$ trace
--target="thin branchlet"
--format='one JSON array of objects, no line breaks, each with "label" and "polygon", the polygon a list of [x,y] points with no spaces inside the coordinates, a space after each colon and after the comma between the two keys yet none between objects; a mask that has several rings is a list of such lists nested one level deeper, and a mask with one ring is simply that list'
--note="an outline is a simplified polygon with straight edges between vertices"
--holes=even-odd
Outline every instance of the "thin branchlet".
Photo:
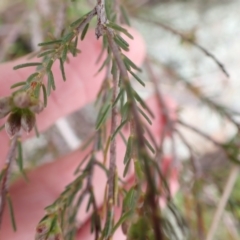
[{"label": "thin branchlet", "polygon": [[[192,188],[192,192],[195,198],[194,200],[195,204],[196,216],[197,224],[197,228],[198,238],[199,240],[203,239],[204,235],[204,224],[202,207],[199,200],[199,197],[197,196],[198,192],[197,185],[199,184],[194,184],[196,185]],[[179,130],[175,128],[174,130],[178,135],[179,137],[188,149],[190,156],[190,163],[191,163],[194,175],[193,177],[195,181],[196,182],[200,180],[200,174],[197,160],[194,155],[193,150],[192,148],[183,135]]]},{"label": "thin branchlet", "polygon": [[2,171],[3,171],[3,174],[1,182],[0,191],[0,228],[1,226],[2,218],[6,200],[6,196],[8,192],[9,188],[9,180],[11,172],[11,166],[14,160],[15,160],[17,145],[18,134],[16,134],[11,141],[10,147],[8,152],[4,167]]},{"label": "thin branchlet", "polygon": [[161,109],[161,113],[165,121],[164,122],[164,128],[161,135],[159,151],[162,151],[164,139],[169,133],[172,141],[172,155],[173,159],[172,163],[176,165],[177,164],[176,159],[176,151],[174,135],[173,136],[175,123],[174,120],[170,115],[170,111],[165,102],[161,91],[159,87],[158,81],[154,73],[148,58],[147,58],[145,62],[146,68],[147,72],[148,70],[149,76],[150,78],[153,83],[155,89],[157,101],[159,105],[159,109]]},{"label": "thin branchlet", "polygon": [[152,20],[148,18],[142,17],[138,17],[143,20],[154,24],[169,32],[170,32],[175,35],[179,36],[182,40],[191,44],[197,48],[201,51],[207,56],[213,60],[218,66],[223,73],[229,78],[229,76],[230,76],[225,67],[217,58],[216,56],[215,56],[210,52],[202,46],[197,43],[191,38],[190,38],[184,34],[169,26],[164,24],[161,22]]},{"label": "thin branchlet", "polygon": [[131,103],[130,104],[133,117],[135,121],[135,127],[138,144],[139,149],[141,149],[141,153],[144,164],[144,167],[148,184],[148,188],[147,195],[146,199],[149,206],[152,210],[151,214],[153,227],[154,229],[156,239],[163,240],[163,235],[161,225],[161,221],[159,215],[159,207],[156,201],[155,196],[155,184],[152,178],[145,147],[144,135],[139,114],[137,109],[135,100],[132,95],[130,88],[130,82],[127,70],[122,60],[120,52],[118,48],[113,39],[112,31],[107,28],[106,31],[107,36],[109,45],[113,53],[115,59],[119,68],[120,73],[125,86],[127,90],[127,94],[130,99]]}]

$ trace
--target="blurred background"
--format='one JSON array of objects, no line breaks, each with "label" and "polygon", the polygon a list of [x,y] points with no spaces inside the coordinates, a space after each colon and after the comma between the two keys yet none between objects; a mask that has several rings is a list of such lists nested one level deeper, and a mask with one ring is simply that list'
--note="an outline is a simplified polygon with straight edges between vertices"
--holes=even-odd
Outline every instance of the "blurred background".
[{"label": "blurred background", "polygon": [[[190,82],[200,93],[216,102],[228,107],[235,111],[240,113],[240,83],[239,79],[240,75],[240,27],[239,0],[123,0],[123,4],[131,20],[131,25],[141,32],[146,42],[148,53],[148,57],[151,61],[161,89],[164,95],[172,98],[177,103],[181,119],[209,135],[218,142],[231,143],[234,138],[234,145],[240,145],[236,127],[230,122],[204,104],[190,92],[186,88],[184,81]],[[218,208],[229,179],[235,170],[235,176],[225,208],[213,239],[219,240],[232,239],[240,239],[240,199],[238,169],[228,160],[223,151],[210,142],[186,128],[178,129],[185,137],[195,154],[199,176],[198,181],[192,182],[194,174],[190,166],[190,153],[188,148],[176,135],[176,155],[182,166],[182,173],[180,177],[180,190],[174,198],[174,202],[178,208],[186,223],[187,234],[183,236],[180,227],[176,221],[176,227],[179,239],[196,239],[199,217],[203,225],[200,227],[206,236],[212,223],[214,214]],[[55,36],[60,36],[65,27],[94,6],[95,0],[84,1],[46,0],[0,0],[0,62],[9,61],[39,50],[37,44],[48,38],[50,32]],[[94,128],[95,112],[93,105],[89,105],[75,113],[60,120],[53,126],[37,138],[30,139],[24,143],[25,167],[29,169],[50,161],[79,147],[82,141],[86,140]],[[197,48],[174,33],[175,30],[203,47],[220,61],[228,72],[230,77],[226,77],[213,60]],[[146,89],[135,85],[139,93],[145,98],[153,93],[153,85],[144,72],[141,77],[146,81]],[[171,143],[165,142],[164,149],[166,154],[171,154]],[[197,194],[192,194],[192,188],[196,189],[197,184]],[[194,208],[197,200],[199,209]],[[235,120],[239,120],[237,113]],[[160,23],[156,25],[153,21]]]}]

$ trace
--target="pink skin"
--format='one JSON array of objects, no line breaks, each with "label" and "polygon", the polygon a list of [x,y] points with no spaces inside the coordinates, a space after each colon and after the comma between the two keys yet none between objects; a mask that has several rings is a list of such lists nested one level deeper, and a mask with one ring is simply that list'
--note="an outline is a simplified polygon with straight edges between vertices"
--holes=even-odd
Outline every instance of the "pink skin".
[{"label": "pink skin", "polygon": [[[76,151],[53,162],[42,166],[27,173],[30,182],[26,183],[23,179],[19,179],[10,187],[10,192],[13,203],[17,226],[17,232],[13,233],[7,209],[4,214],[3,223],[0,232],[0,239],[23,240],[34,240],[35,228],[38,222],[44,215],[44,208],[53,202],[59,195],[63,191],[64,187],[74,179],[73,173],[79,163],[89,149],[86,149],[84,152]],[[70,113],[82,107],[88,103],[93,102],[104,77],[104,71],[94,77],[102,62],[96,65],[96,60],[99,55],[101,48],[101,41],[97,41],[92,30],[87,35],[85,40],[81,42],[79,47],[82,52],[77,58],[70,58],[70,64],[66,65],[65,69],[67,78],[67,82],[63,83],[58,63],[53,66],[54,75],[57,82],[56,86],[56,90],[50,97],[47,108],[43,112],[37,116],[38,126],[41,131],[45,130],[54,123],[57,119]],[[0,65],[0,80],[1,84],[0,93],[0,97],[10,95],[10,85],[16,82],[25,80],[34,70],[34,68],[27,68],[14,71],[12,69],[15,65],[25,62],[22,58],[16,61]],[[146,54],[144,40],[135,30],[129,29],[130,33],[134,36],[134,40],[128,39],[131,51],[127,54],[139,67],[142,63]],[[162,127],[161,114],[154,96],[146,101],[156,117],[151,128],[153,135],[159,138]],[[102,203],[106,178],[98,168],[94,173],[93,183],[98,205],[100,207]],[[93,239],[89,232],[88,215],[81,209],[78,215],[78,219],[81,223],[85,222],[79,230],[77,239]],[[0,134],[0,168],[2,168],[8,150],[9,140],[4,130]],[[119,175],[122,175],[123,167],[122,161],[125,147],[121,139],[117,138],[117,163]],[[171,188],[175,191],[177,187],[177,176],[174,172],[170,174],[171,184]],[[115,235],[114,239],[123,239],[121,231],[117,231]],[[0,125],[4,122],[0,119]]]}]

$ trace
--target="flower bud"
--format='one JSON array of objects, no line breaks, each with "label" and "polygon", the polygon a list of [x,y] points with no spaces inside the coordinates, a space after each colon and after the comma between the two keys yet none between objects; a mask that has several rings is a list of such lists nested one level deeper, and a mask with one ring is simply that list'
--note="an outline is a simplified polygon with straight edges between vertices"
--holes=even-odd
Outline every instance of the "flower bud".
[{"label": "flower bud", "polygon": [[7,133],[10,137],[12,137],[20,131],[21,125],[21,114],[18,112],[13,112],[15,113],[11,113],[8,118],[5,124],[5,129]]},{"label": "flower bud", "polygon": [[36,229],[35,240],[41,240],[45,239],[50,240],[63,240],[63,234],[60,226],[58,221],[56,221],[56,216],[47,215],[41,220]]},{"label": "flower bud", "polygon": [[22,108],[26,108],[29,107],[29,106],[31,102],[30,95],[26,92],[22,91],[17,93],[16,94],[13,98],[13,101],[16,107]]},{"label": "flower bud", "polygon": [[37,103],[29,107],[30,110],[35,113],[40,113],[42,110],[43,112],[44,106],[43,102],[39,100]]},{"label": "flower bud", "polygon": [[11,110],[12,108],[11,101],[11,97],[2,97],[4,98],[0,98],[0,118],[2,118],[6,116]]},{"label": "flower bud", "polygon": [[24,112],[21,117],[21,126],[24,130],[25,131],[28,133],[32,130],[36,122],[35,114],[30,111],[26,112]]}]

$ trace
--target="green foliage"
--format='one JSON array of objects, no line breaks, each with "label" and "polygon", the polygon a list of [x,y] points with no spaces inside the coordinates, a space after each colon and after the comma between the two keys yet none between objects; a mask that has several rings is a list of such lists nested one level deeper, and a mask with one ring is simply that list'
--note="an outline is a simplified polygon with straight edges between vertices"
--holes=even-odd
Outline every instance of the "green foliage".
[{"label": "green foliage", "polygon": [[17,231],[17,228],[15,219],[13,207],[12,202],[10,196],[11,195],[7,195],[7,200],[10,216],[10,217],[12,225],[14,231]]},{"label": "green foliage", "polygon": [[[54,202],[45,209],[46,214],[39,223],[36,230],[36,239],[74,239],[77,230],[76,225],[76,217],[79,209],[84,207],[83,202],[87,201],[86,212],[90,212],[91,226],[90,231],[95,234],[95,239],[111,239],[115,231],[121,226],[128,240],[142,240],[178,239],[178,234],[173,222],[166,212],[169,211],[177,226],[186,237],[186,222],[172,201],[169,188],[168,177],[169,172],[165,173],[159,163],[163,158],[164,153],[163,142],[170,136],[173,146],[177,124],[181,124],[198,133],[224,150],[230,160],[238,164],[239,149],[236,141],[238,137],[227,143],[218,143],[192,127],[185,124],[178,119],[174,122],[168,114],[160,93],[156,90],[162,113],[161,118],[166,121],[166,128],[160,137],[160,141],[155,141],[148,127],[153,123],[154,115],[146,103],[133,87],[130,79],[131,75],[141,86],[145,87],[145,82],[135,73],[143,71],[122,52],[130,50],[130,46],[123,34],[133,40],[133,36],[120,24],[125,23],[130,25],[126,1],[121,2],[106,0],[103,9],[100,3],[91,11],[71,23],[59,39],[52,37],[47,41],[37,44],[42,48],[36,55],[42,62],[30,62],[14,66],[15,70],[27,67],[37,67],[35,71],[24,81],[13,84],[10,89],[18,89],[7,97],[0,99],[0,118],[8,117],[4,127],[11,138],[17,138],[17,146],[18,152],[16,160],[20,172],[26,177],[23,161],[22,144],[19,138],[20,129],[29,132],[34,128],[37,133],[36,123],[36,114],[41,112],[47,106],[48,98],[53,91],[57,90],[57,84],[52,67],[55,61],[59,61],[59,66],[63,81],[66,81],[67,77],[64,66],[69,59],[69,53],[75,57],[81,51],[77,48],[79,39],[84,41],[93,17],[97,15],[96,29],[103,38],[103,43],[101,57],[107,55],[97,73],[105,70],[106,74],[95,103],[98,112],[93,136],[82,146],[82,150],[88,148],[89,152],[80,162],[75,171],[75,178]],[[228,119],[240,129],[239,125],[235,120],[231,111],[203,94],[200,90],[184,79],[180,79],[188,90],[213,110]],[[93,173],[96,166],[102,170],[108,179],[102,213],[98,209],[94,186],[92,184]],[[123,176],[119,176],[116,164],[116,138],[119,134],[125,143],[126,149],[122,161],[124,165]],[[131,166],[134,170],[134,183],[128,190],[123,184]],[[7,193],[6,198],[8,203],[13,229],[16,230],[16,226],[11,199]],[[114,208],[119,202],[123,212],[116,223],[114,217],[115,212]],[[238,202],[237,195],[228,204],[239,218],[239,212],[235,209]],[[193,195],[198,193],[201,189],[200,179],[194,179]],[[0,180],[2,184],[8,170],[3,169],[0,174]],[[165,210],[161,209],[159,202],[165,200]],[[199,208],[198,196],[194,196],[196,200],[196,209]],[[102,159],[96,159],[97,152],[102,154]],[[209,56],[208,51],[196,45]],[[108,124],[109,118],[111,118],[111,125],[109,131]],[[201,219],[196,217],[197,224],[201,223]],[[149,79],[153,75],[150,70]],[[212,57],[223,70],[216,59]],[[110,163],[108,168],[107,163],[108,158]],[[97,6],[101,9],[99,14]],[[170,29],[174,34],[178,34]],[[193,150],[189,149],[190,154]]]}]

